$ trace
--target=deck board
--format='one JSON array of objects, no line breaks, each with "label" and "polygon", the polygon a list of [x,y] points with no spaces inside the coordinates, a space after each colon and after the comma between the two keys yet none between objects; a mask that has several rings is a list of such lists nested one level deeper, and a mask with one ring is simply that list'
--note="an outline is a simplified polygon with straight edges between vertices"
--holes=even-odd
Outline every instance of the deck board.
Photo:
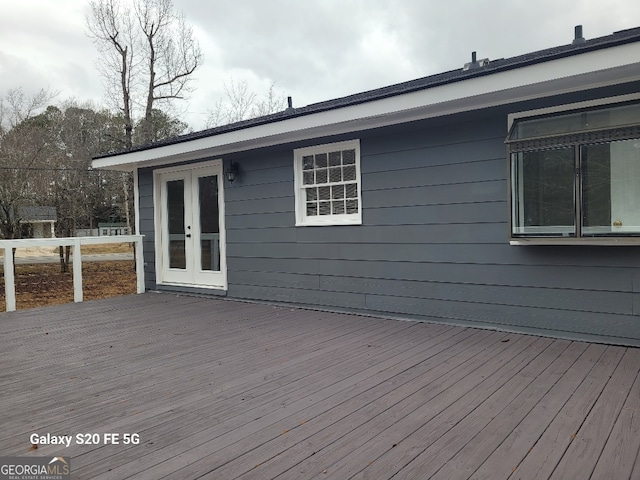
[{"label": "deck board", "polygon": [[[235,478],[239,473],[246,474],[246,478],[269,478],[303,461],[322,447],[329,445],[348,435],[350,442],[357,437],[354,433],[355,428],[384,413],[399,401],[423,388],[425,384],[434,382],[446,375],[464,361],[461,351],[461,337],[457,335],[429,349],[437,355],[425,358],[419,357],[410,362],[404,362],[396,367],[399,372],[389,372],[393,377],[389,381],[386,376],[378,379],[378,383],[349,396],[344,395],[334,399],[336,406],[323,415],[317,415],[311,418],[304,411],[294,418],[290,425],[294,427],[289,429],[285,435],[279,435],[276,430],[269,440],[250,453],[236,459],[220,469],[221,476]],[[479,353],[488,343],[486,332],[462,332],[467,336],[473,335],[474,338],[468,338],[467,348]]]},{"label": "deck board", "polygon": [[[447,433],[462,420],[479,407],[483,402],[497,393],[514,392],[509,382],[518,382],[521,378],[517,374],[527,367],[554,343],[551,339],[532,339],[526,338],[504,351],[501,357],[482,367],[445,392],[391,426],[386,433],[369,444],[363,445],[362,450],[370,452],[373,446],[379,454],[367,464],[357,461],[355,457],[349,459],[347,465],[353,465],[349,476],[354,475],[358,478],[382,478],[390,476],[395,471],[402,472],[423,453],[426,447],[431,446],[441,438],[446,438]],[[498,369],[492,369],[499,364]],[[448,460],[448,454],[444,461]]]},{"label": "deck board", "polygon": [[592,344],[587,347],[582,355],[570,368],[567,372],[535,406],[515,428],[501,439],[501,443],[488,457],[484,462],[473,465],[470,461],[469,465],[478,469],[469,477],[473,480],[491,480],[495,478],[507,478],[527,455],[553,419],[589,373],[607,347],[603,345]]},{"label": "deck board", "polygon": [[[195,297],[151,293],[120,298],[0,314],[0,455],[40,456],[71,455],[73,479],[167,478],[284,479],[325,478],[347,479],[420,478],[528,479],[571,478],[633,478],[640,470],[640,350],[500,332]],[[30,447],[29,434],[71,434],[86,433],[140,433],[140,445],[86,445]]]},{"label": "deck board", "polygon": [[[541,364],[542,371],[528,382],[522,382],[521,389],[508,404],[504,395],[497,395],[489,399],[421,454],[407,471],[407,475],[417,471],[423,471],[428,474],[427,463],[419,458],[433,455],[434,449],[439,443],[448,450],[451,457],[443,467],[439,461],[429,467],[434,471],[432,479],[468,478],[474,471],[474,466],[481,465],[493,451],[517,426],[531,411],[575,362],[587,347],[583,344],[559,345],[561,352],[551,364]],[[442,458],[447,453],[443,450],[438,457]],[[513,384],[508,388],[516,388]]]},{"label": "deck board", "polygon": [[587,478],[591,475],[609,437],[612,429],[638,373],[637,357],[634,351],[627,351],[600,395],[605,401],[596,402],[594,406],[576,434],[551,478],[555,479],[578,478]]},{"label": "deck board", "polygon": [[632,470],[640,449],[640,436],[638,432],[640,428],[640,376],[637,376],[610,436],[593,473],[593,478],[600,478],[607,477],[611,479],[624,478],[639,478],[632,475]]}]

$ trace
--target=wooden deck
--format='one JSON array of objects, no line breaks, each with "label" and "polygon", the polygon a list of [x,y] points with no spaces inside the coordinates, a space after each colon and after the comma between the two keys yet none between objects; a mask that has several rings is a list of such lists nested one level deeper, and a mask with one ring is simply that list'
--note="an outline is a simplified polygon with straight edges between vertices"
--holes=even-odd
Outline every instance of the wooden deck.
[{"label": "wooden deck", "polygon": [[[220,300],[150,293],[129,297],[0,314],[0,456],[70,456],[73,479],[197,479],[305,479],[309,478],[356,479],[640,479],[638,456],[640,445],[640,349],[608,346],[422,323],[406,322]],[[31,447],[30,434],[74,435],[71,447],[47,446]],[[103,433],[139,433],[139,445],[105,445]],[[76,434],[100,433],[99,445],[77,445]]]}]

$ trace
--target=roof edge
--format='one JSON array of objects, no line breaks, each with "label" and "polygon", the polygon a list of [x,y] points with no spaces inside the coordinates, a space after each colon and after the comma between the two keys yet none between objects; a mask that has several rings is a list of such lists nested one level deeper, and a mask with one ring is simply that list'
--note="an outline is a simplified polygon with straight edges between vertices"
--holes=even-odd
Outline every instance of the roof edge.
[{"label": "roof edge", "polygon": [[621,30],[609,35],[592,39],[579,43],[571,43],[509,58],[490,61],[481,67],[466,70],[462,68],[420,78],[312,104],[297,108],[288,108],[283,111],[259,117],[199,131],[140,146],[129,150],[114,152],[94,157],[94,160],[114,157],[174,145],[278,122],[385,99],[436,87],[518,69],[534,65],[640,41],[640,26],[631,29]]}]

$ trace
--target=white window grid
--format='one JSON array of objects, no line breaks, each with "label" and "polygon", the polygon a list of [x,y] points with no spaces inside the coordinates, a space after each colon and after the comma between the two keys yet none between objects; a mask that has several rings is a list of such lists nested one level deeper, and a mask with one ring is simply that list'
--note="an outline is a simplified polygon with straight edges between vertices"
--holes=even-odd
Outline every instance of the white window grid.
[{"label": "white window grid", "polygon": [[295,150],[296,173],[297,219],[299,225],[352,224],[361,222],[359,141],[350,141]]}]

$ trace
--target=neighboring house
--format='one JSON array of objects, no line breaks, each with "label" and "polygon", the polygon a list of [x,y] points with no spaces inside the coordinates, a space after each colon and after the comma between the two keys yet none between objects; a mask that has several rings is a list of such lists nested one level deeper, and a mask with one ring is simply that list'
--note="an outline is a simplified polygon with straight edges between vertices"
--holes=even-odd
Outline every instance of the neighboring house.
[{"label": "neighboring house", "polygon": [[100,233],[97,227],[92,229],[76,229],[74,233],[76,237],[99,236]]},{"label": "neighboring house", "polygon": [[21,225],[23,238],[55,238],[55,224],[57,220],[57,211],[55,207],[41,206],[23,206],[17,208],[17,214]]},{"label": "neighboring house", "polygon": [[567,45],[507,59],[471,61],[457,70],[201,132],[93,160],[93,167],[133,171],[135,180],[137,232],[145,235],[146,288],[225,295],[230,298],[286,303],[321,309],[363,313],[640,346],[640,27],[585,41],[577,27],[575,40]]},{"label": "neighboring house", "polygon": [[126,223],[98,223],[98,231],[100,236],[131,235],[131,230]]}]

